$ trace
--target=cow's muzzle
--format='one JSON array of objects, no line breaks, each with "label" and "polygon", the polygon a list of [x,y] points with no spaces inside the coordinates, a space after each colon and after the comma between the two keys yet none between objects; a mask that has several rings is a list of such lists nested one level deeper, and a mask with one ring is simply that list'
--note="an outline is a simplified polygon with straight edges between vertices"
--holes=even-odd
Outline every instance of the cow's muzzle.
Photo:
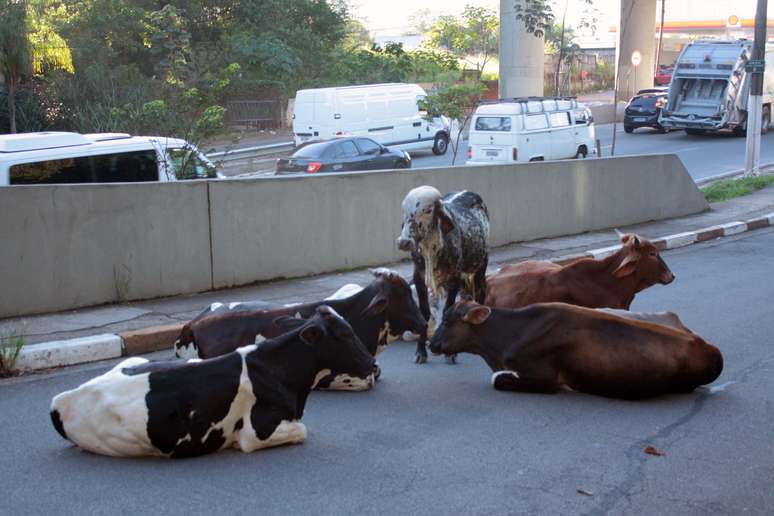
[{"label": "cow's muzzle", "polygon": [[411,251],[412,247],[412,240],[407,238],[399,237],[396,240],[397,247],[402,251],[408,252]]},{"label": "cow's muzzle", "polygon": [[674,281],[675,277],[675,275],[669,270],[661,274],[661,282],[663,285],[667,285]]},{"label": "cow's muzzle", "polygon": [[439,333],[435,333],[429,342],[429,348],[432,353],[438,355],[443,353],[442,346],[441,338]]}]

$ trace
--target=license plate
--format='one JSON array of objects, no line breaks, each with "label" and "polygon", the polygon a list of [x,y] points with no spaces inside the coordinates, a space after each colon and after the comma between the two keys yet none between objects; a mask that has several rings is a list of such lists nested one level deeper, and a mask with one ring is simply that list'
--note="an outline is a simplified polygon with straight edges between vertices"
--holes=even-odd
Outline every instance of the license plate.
[{"label": "license plate", "polygon": [[644,122],[648,119],[645,117],[635,117],[632,119],[636,122]]},{"label": "license plate", "polygon": [[499,156],[499,151],[495,150],[487,150],[484,154],[488,157],[494,157]]}]

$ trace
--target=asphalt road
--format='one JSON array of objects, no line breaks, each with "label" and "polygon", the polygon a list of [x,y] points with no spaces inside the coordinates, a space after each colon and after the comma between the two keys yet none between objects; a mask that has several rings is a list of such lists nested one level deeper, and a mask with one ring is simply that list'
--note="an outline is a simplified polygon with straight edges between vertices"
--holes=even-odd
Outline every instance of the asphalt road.
[{"label": "asphalt road", "polygon": [[[728,133],[721,133],[698,136],[691,136],[682,131],[674,131],[667,134],[661,134],[654,130],[647,128],[638,129],[629,135],[625,133],[621,124],[618,123],[616,137],[616,155],[675,153],[679,156],[694,180],[744,168],[745,138],[736,137]],[[428,152],[412,153],[413,168],[450,166],[452,161],[451,149],[445,156],[435,156]],[[602,156],[610,156],[612,148],[612,124],[596,126],[597,138],[601,140]],[[774,131],[762,137],[761,152],[761,163],[774,163]],[[456,164],[464,164],[467,147],[467,142],[461,142]]]},{"label": "asphalt road", "polygon": [[[717,345],[725,355],[725,370],[712,388],[641,402],[627,402],[567,392],[555,395],[501,393],[489,387],[490,372],[479,357],[462,354],[459,365],[449,366],[438,356],[421,366],[412,363],[413,344],[396,343],[380,357],[384,375],[374,391],[366,393],[312,393],[304,420],[310,431],[306,444],[246,454],[232,450],[190,460],[116,459],[84,453],[59,437],[49,422],[48,407],[51,397],[108,369],[108,362],[46,374],[0,381],[0,512],[4,514],[108,514],[123,513],[184,514],[552,514],[770,514],[774,503],[774,360],[772,302],[774,298],[774,229],[760,231],[664,253],[677,278],[673,285],[653,287],[636,298],[635,310],[675,310],[689,327]],[[667,454],[660,457],[643,453],[649,444]]]}]

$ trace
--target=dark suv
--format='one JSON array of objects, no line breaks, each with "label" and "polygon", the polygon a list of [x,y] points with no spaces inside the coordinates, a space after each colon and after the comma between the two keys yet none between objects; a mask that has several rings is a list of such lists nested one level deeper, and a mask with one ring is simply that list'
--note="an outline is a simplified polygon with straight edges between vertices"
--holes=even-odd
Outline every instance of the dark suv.
[{"label": "dark suv", "polygon": [[625,109],[624,124],[624,129],[626,133],[630,133],[635,129],[641,127],[649,127],[657,129],[660,132],[665,133],[670,130],[659,125],[658,120],[662,107],[667,105],[667,92],[653,91],[641,91],[630,100]]}]

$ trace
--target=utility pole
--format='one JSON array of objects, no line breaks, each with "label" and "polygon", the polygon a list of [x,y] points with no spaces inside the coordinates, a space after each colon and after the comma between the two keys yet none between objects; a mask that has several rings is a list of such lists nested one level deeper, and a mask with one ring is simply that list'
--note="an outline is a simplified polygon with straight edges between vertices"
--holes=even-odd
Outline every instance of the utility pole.
[{"label": "utility pole", "polygon": [[661,12],[660,21],[659,36],[655,61],[654,66],[654,76],[658,74],[660,58],[661,56],[664,25],[665,11],[665,4],[666,0],[661,0]]},{"label": "utility pole", "polygon": [[746,66],[747,71],[751,74],[750,90],[747,108],[747,124],[745,170],[745,176],[755,176],[759,175],[761,129],[762,111],[762,100],[763,78],[765,66],[765,51],[767,23],[767,0],[758,0],[755,21],[755,29],[752,55]]}]

